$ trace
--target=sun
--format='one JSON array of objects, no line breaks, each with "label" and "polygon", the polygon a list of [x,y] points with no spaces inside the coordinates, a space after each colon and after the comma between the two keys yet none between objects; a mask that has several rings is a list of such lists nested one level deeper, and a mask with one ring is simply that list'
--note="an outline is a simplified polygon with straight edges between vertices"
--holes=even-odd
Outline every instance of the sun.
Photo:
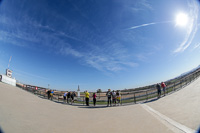
[{"label": "sun", "polygon": [[186,26],[188,22],[188,15],[184,13],[178,13],[176,17],[176,25],[179,26]]}]

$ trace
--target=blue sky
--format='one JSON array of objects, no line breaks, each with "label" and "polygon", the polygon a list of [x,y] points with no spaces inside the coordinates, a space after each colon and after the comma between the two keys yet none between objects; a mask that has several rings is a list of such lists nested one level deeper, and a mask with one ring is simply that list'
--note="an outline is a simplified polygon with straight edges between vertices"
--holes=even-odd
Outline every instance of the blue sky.
[{"label": "blue sky", "polygon": [[[95,91],[98,89],[107,90],[108,88],[117,89],[133,88],[152,84],[173,78],[200,65],[200,38],[199,3],[195,0],[170,0],[166,1],[154,0],[150,1],[144,0],[61,0],[57,1],[53,0],[22,0],[18,1],[14,0],[3,0],[0,6],[0,73],[4,74],[7,67],[10,56],[12,56],[12,60],[9,68],[13,71],[13,76],[22,83],[36,85],[46,87],[50,84],[50,88],[61,90],[76,90],[79,84],[82,91],[87,90]],[[187,14],[189,20],[186,26],[179,26],[175,21],[177,14],[181,12]]]}]

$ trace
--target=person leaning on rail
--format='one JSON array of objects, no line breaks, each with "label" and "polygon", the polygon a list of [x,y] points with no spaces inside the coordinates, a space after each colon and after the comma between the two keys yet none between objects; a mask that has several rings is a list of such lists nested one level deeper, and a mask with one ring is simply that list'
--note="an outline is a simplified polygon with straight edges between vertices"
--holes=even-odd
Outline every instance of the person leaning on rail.
[{"label": "person leaning on rail", "polygon": [[161,82],[161,86],[163,89],[164,96],[165,96],[166,88],[166,86],[164,82]]},{"label": "person leaning on rail", "polygon": [[76,94],[74,90],[71,94],[71,105],[74,101],[74,97],[76,97]]},{"label": "person leaning on rail", "polygon": [[160,98],[161,94],[161,87],[159,83],[157,83],[156,88],[157,88],[158,98]]}]

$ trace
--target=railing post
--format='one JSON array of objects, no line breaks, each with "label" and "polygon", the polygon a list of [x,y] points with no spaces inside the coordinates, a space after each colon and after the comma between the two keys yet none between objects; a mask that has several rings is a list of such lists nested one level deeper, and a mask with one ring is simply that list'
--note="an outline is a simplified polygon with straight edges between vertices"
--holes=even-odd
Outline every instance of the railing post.
[{"label": "railing post", "polygon": [[121,95],[121,106],[122,104],[122,93]]},{"label": "railing post", "polygon": [[148,89],[146,92],[146,101],[148,101]]},{"label": "railing post", "polygon": [[134,102],[136,105],[136,100],[135,91],[134,94]]},{"label": "railing post", "polygon": [[173,86],[173,91],[175,91],[175,82]]},{"label": "railing post", "polygon": [[180,80],[181,82],[181,89],[183,87],[182,83],[182,79]]},{"label": "railing post", "polygon": [[166,93],[167,95],[169,90],[168,88],[167,85],[165,89]]}]

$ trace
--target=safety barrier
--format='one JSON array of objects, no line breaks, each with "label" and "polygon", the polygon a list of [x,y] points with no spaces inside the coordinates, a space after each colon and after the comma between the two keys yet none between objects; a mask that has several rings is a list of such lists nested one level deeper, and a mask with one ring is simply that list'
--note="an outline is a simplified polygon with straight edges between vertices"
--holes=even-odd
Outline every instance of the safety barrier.
[{"label": "safety barrier", "polygon": [[[138,104],[136,103],[146,102],[150,101],[156,98],[157,98],[157,93],[156,84],[148,86],[139,88],[139,91],[137,88],[134,90],[122,90],[120,93],[120,100],[117,105]],[[179,77],[165,82],[167,86],[166,89],[166,95],[170,94],[179,90],[183,88],[188,85],[195,80],[200,76],[200,68],[199,68],[194,71]],[[27,91],[39,96],[39,97],[48,98],[47,91],[49,89],[38,87],[37,88],[34,86],[26,86],[17,84],[17,86]],[[55,91],[53,95],[50,99],[50,100],[63,103],[67,103],[68,102],[63,99],[63,96],[65,92],[63,91]],[[104,92],[102,93],[96,93],[97,96],[96,101],[96,105],[107,105],[107,100],[106,93]],[[68,100],[70,104],[85,105],[85,100],[84,93],[81,93],[83,94],[79,97],[75,96],[74,98],[74,102],[73,103],[70,97]],[[90,92],[90,102],[89,100],[90,106],[92,103],[92,96],[93,92]],[[162,94],[163,96],[163,92],[162,90]]]}]

